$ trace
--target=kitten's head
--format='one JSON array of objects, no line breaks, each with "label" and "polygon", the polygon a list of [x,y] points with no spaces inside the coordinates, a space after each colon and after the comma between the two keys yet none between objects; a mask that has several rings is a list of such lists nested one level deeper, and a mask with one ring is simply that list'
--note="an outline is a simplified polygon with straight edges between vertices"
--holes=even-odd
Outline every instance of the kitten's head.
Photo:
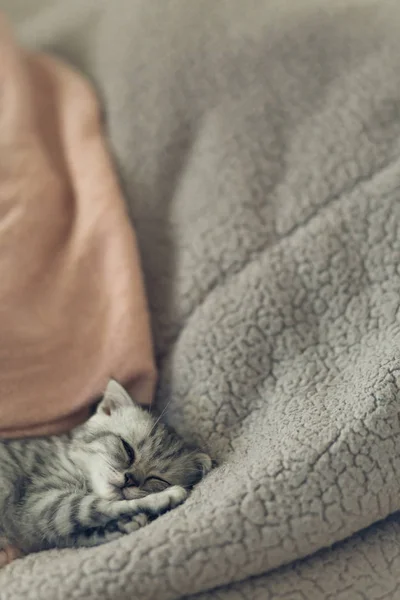
[{"label": "kitten's head", "polygon": [[139,498],[151,493],[161,491],[172,485],[178,485],[191,489],[211,468],[211,460],[208,455],[195,448],[190,448],[173,432],[147,412],[135,404],[125,390],[116,382],[111,380],[95,413],[82,427],[79,432],[79,450],[74,451],[74,457],[85,471],[90,480],[93,491],[103,497],[111,499],[128,499]]}]

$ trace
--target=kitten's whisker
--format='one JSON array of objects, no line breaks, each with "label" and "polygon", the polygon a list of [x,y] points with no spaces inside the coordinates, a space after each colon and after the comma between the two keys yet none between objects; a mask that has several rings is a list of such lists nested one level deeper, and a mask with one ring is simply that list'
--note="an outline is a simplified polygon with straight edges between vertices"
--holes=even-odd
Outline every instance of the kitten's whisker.
[{"label": "kitten's whisker", "polygon": [[167,403],[166,405],[159,416],[155,421],[149,433],[149,437],[150,436],[159,422],[166,412],[167,408],[168,408],[172,401],[172,397]]}]

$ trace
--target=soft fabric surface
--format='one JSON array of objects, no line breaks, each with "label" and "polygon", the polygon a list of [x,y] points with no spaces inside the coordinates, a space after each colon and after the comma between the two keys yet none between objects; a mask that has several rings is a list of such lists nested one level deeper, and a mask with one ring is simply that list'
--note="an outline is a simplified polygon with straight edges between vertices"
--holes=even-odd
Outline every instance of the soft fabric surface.
[{"label": "soft fabric surface", "polygon": [[0,71],[1,93],[0,116],[0,323],[1,338],[0,359],[0,437],[44,434],[63,431],[87,417],[89,403],[101,394],[110,377],[129,382],[134,398],[145,403],[151,402],[155,376],[146,302],[134,235],[102,136],[98,104],[93,91],[83,78],[60,62],[41,55],[22,51],[15,42],[5,20],[0,14]]},{"label": "soft fabric surface", "polygon": [[188,502],[134,535],[96,549],[45,553],[12,563],[0,574],[0,600],[56,598],[173,600],[198,594],[198,599],[319,599],[398,598],[400,584],[399,553],[400,529],[395,517],[342,541],[400,509],[399,329],[400,187],[400,11],[395,2],[320,3],[288,3],[230,0],[135,0],[122,0],[96,3],[67,3],[21,25],[24,42],[60,53],[92,78],[105,108],[110,141],[126,191],[139,242],[149,294],[161,380],[159,400],[177,430],[205,445],[221,464],[195,491]]}]

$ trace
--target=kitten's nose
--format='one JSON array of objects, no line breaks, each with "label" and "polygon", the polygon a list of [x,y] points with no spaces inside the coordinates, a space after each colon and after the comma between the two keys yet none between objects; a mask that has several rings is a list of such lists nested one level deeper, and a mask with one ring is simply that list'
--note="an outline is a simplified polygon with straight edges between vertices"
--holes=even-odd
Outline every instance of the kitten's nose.
[{"label": "kitten's nose", "polygon": [[135,477],[132,473],[126,473],[125,476],[124,487],[139,487],[140,483]]}]

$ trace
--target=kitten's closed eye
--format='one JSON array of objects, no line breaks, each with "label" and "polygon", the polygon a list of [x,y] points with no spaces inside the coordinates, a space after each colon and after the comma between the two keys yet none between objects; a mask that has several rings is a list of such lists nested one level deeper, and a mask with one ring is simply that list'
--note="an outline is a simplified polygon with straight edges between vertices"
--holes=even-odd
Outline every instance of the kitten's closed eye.
[{"label": "kitten's closed eye", "polygon": [[170,483],[163,479],[158,477],[150,477],[146,479],[142,487],[146,491],[150,493],[156,493],[164,490],[170,487]]},{"label": "kitten's closed eye", "polygon": [[135,452],[131,445],[127,443],[124,439],[121,438],[121,441],[128,460],[128,466],[130,466],[134,463],[135,459]]}]

